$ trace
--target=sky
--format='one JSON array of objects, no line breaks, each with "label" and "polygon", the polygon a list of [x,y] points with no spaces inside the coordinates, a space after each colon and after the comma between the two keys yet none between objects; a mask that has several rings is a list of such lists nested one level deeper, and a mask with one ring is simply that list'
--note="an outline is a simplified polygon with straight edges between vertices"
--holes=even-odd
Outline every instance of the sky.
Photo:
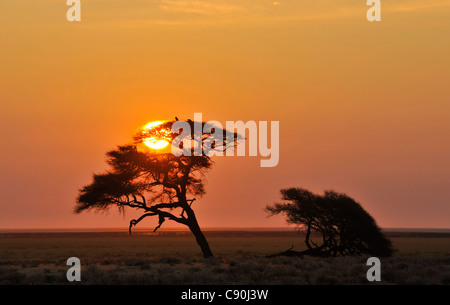
[{"label": "sky", "polygon": [[[87,213],[75,215],[73,209],[79,189],[90,182],[92,174],[106,171],[105,153],[119,145],[128,144],[138,129],[150,121],[193,118],[194,112],[202,112],[204,120],[231,121],[280,121],[280,160],[276,167],[260,168],[259,157],[214,157],[215,165],[207,176],[206,195],[195,202],[195,210],[201,227],[280,227],[286,225],[283,216],[268,218],[263,208],[279,199],[279,190],[288,187],[303,187],[317,193],[330,189],[348,194],[361,204],[383,228],[450,228],[450,85],[450,0],[417,0],[381,1],[381,22],[368,22],[366,16],[367,7],[364,0],[281,0],[277,1],[197,0],[82,0],[81,22],[67,22],[65,1],[53,0],[29,1],[0,0],[0,228],[82,228],[127,227],[130,219],[138,214],[132,211],[123,216],[112,210],[105,214]],[[157,219],[147,219],[140,227],[155,227]]]}]

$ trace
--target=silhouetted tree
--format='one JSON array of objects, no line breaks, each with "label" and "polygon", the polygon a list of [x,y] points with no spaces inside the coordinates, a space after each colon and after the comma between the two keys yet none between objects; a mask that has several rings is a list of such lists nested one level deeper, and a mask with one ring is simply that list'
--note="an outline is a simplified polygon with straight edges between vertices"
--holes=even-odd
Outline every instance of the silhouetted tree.
[{"label": "silhouetted tree", "polygon": [[[308,249],[300,252],[289,250],[282,254],[288,255],[309,255],[326,257],[331,256],[361,255],[366,254],[383,257],[392,255],[391,243],[383,234],[373,218],[353,199],[346,195],[332,191],[325,191],[323,195],[318,195],[302,188],[281,189],[282,198],[285,202],[267,206],[266,210],[270,216],[282,213],[286,215],[288,223],[299,225],[306,231],[305,242]],[[321,237],[321,242],[315,243],[310,235],[314,232],[318,232]]]},{"label": "silhouetted tree", "polygon": [[[158,224],[154,232],[168,219],[187,226],[193,234],[205,257],[213,256],[212,252],[207,241],[198,224],[192,205],[198,196],[202,196],[205,192],[205,178],[204,174],[213,164],[211,158],[203,153],[194,157],[194,147],[190,148],[191,156],[176,156],[170,152],[166,153],[160,153],[154,150],[145,149],[144,141],[149,138],[163,138],[170,142],[181,133],[170,133],[173,122],[167,122],[150,129],[144,129],[135,136],[133,144],[125,145],[107,153],[107,162],[112,169],[102,174],[94,174],[92,183],[82,188],[78,197],[74,212],[79,213],[88,210],[106,210],[115,205],[122,213],[126,207],[138,209],[144,212],[139,218],[130,221],[129,230],[131,235],[131,228],[147,217],[152,216],[158,217]],[[232,140],[226,141],[227,131],[212,129],[210,133],[203,133],[200,137],[202,144],[210,134],[215,132],[223,136],[223,149],[235,145],[238,138],[238,134],[232,133]],[[199,124],[202,128],[206,123],[189,121],[192,132],[189,138],[192,140],[199,136],[194,134],[194,124]]]}]

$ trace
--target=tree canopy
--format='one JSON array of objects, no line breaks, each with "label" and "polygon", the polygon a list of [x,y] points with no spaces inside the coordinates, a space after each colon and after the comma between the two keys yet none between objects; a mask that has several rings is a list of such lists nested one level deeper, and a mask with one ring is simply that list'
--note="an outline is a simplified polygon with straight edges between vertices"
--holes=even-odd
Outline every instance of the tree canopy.
[{"label": "tree canopy", "polygon": [[[172,140],[180,134],[170,132],[173,122],[167,122],[148,130],[142,130],[134,137],[134,143],[118,147],[107,153],[107,162],[110,169],[100,174],[94,174],[92,183],[83,187],[80,191],[74,211],[76,213],[91,210],[98,210],[103,211],[115,206],[122,212],[127,208],[135,208],[145,212],[138,218],[130,221],[129,230],[145,218],[151,216],[158,216],[158,224],[155,231],[167,220],[171,220],[189,227],[195,237],[205,257],[213,256],[212,252],[198,224],[192,205],[196,198],[205,194],[205,172],[210,169],[213,163],[210,157],[206,154],[185,156],[185,155],[176,156],[170,152],[166,153],[145,149],[141,144],[151,136],[160,137],[162,133],[166,139]],[[223,149],[235,144],[234,140],[227,144],[225,131],[212,131],[223,135],[225,145]],[[199,123],[188,120],[192,126]],[[191,141],[196,136],[192,132]],[[206,139],[207,135],[200,138]]]},{"label": "tree canopy", "polygon": [[[305,230],[305,243],[308,249],[298,254],[308,254],[318,256],[333,256],[360,255],[367,254],[377,256],[390,256],[393,252],[390,241],[384,236],[373,218],[352,198],[345,194],[332,191],[325,191],[323,195],[319,195],[302,188],[290,188],[281,190],[282,202],[267,206],[266,210],[270,215],[285,214],[288,223],[296,224]],[[321,241],[314,241],[313,232],[319,233]]]}]

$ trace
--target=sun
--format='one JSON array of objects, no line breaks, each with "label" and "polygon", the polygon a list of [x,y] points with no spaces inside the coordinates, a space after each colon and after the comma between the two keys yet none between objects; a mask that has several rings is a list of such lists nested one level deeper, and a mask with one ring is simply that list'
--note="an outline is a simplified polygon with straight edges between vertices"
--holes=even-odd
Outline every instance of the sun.
[{"label": "sun", "polygon": [[[164,129],[156,131],[157,135],[143,139],[144,144],[148,146],[149,148],[154,149],[162,149],[169,145],[169,135],[170,131]],[[156,122],[151,122],[144,126],[144,130],[146,131],[150,131],[157,126],[158,126],[164,123],[164,121],[154,121]]]}]

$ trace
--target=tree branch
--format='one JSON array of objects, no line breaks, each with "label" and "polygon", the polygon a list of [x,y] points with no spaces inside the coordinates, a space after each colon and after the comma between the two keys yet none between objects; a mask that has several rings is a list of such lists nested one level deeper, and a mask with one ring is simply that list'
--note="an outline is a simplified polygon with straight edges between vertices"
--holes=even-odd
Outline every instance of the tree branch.
[{"label": "tree branch", "polygon": [[134,219],[130,221],[129,229],[129,233],[131,236],[131,228],[136,225],[142,220],[146,217],[150,216],[154,216],[158,215],[159,217],[159,225],[155,228],[153,232],[155,232],[162,224],[165,220],[165,218],[167,218],[174,221],[182,224],[187,225],[187,219],[183,217],[182,218],[174,216],[174,215],[168,212],[158,210],[154,210],[154,211],[144,214],[137,219]]},{"label": "tree branch", "polygon": [[154,232],[158,231],[156,230],[159,229],[165,220],[164,216],[160,215],[159,216],[159,223],[157,227],[156,226],[153,232]]},{"label": "tree branch", "polygon": [[[185,201],[190,201],[189,207],[191,207],[192,203],[197,199],[195,198],[188,200]],[[184,214],[185,210],[184,207],[181,214],[179,215],[184,218]]]},{"label": "tree branch", "polygon": [[150,216],[154,216],[157,214],[155,213],[147,213],[141,216],[137,219],[132,219],[130,222],[129,229],[129,233],[131,236],[131,229],[134,225],[135,226],[142,220],[146,217]]}]

